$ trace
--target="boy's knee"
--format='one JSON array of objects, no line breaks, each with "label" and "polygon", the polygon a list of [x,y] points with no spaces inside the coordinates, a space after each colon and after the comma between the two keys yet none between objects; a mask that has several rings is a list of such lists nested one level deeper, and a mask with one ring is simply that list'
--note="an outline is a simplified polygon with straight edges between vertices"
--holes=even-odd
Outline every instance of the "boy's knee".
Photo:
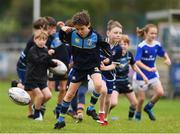
[{"label": "boy's knee", "polygon": [[164,97],[164,91],[162,90],[163,91],[159,91],[157,92],[158,96],[162,97],[163,95]]},{"label": "boy's knee", "polygon": [[44,96],[45,100],[48,100],[52,98],[52,94],[50,93],[48,94],[47,94]]}]

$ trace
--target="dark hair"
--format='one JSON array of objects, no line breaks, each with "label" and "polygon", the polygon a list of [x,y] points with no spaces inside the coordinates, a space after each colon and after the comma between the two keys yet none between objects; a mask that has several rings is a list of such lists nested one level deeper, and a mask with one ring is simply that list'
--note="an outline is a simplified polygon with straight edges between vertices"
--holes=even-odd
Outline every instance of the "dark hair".
[{"label": "dark hair", "polygon": [[72,19],[68,19],[67,21],[66,19],[65,25],[68,26],[73,27],[73,24]]},{"label": "dark hair", "polygon": [[122,25],[117,21],[111,20],[109,20],[107,26],[107,30],[109,31],[116,27],[118,27],[122,29]]},{"label": "dark hair", "polygon": [[52,17],[50,16],[46,16],[45,18],[48,22],[48,26],[56,26],[57,24],[56,20]]},{"label": "dark hair", "polygon": [[33,22],[33,27],[35,30],[42,29],[47,30],[48,23],[46,19],[41,17],[42,18],[40,18]]},{"label": "dark hair", "polygon": [[146,25],[142,28],[141,29],[138,27],[136,28],[136,32],[138,36],[144,38],[145,37],[145,33],[147,33],[148,32],[150,28],[157,28],[157,26],[153,24],[148,24]]},{"label": "dark hair", "polygon": [[72,20],[73,25],[83,25],[88,26],[90,23],[90,17],[88,11],[84,10],[80,12],[77,12],[77,13],[73,15]]}]

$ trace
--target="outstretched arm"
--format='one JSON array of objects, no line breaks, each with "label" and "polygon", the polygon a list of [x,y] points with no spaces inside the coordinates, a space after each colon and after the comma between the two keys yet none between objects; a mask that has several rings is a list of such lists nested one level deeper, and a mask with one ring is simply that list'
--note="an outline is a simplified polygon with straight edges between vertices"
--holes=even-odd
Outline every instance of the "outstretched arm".
[{"label": "outstretched arm", "polygon": [[136,64],[136,63],[133,65],[132,66],[133,70],[137,72],[137,73],[141,75],[146,84],[148,84],[148,79],[144,74],[139,68]]}]

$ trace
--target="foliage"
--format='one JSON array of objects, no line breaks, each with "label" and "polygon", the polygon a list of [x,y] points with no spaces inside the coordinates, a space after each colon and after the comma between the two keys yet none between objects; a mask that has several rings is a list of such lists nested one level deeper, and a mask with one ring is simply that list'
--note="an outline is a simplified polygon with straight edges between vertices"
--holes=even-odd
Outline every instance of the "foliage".
[{"label": "foliage", "polygon": [[[158,10],[175,9],[179,9],[180,5],[180,0],[50,0],[52,1],[46,0],[41,0],[41,16],[53,16],[55,19],[64,21],[72,17],[73,14],[83,9],[88,10],[91,16],[92,23],[93,27],[95,27],[100,31],[105,31],[107,23],[109,19],[114,19],[120,21],[124,27],[124,31],[127,33],[134,33],[136,26],[142,26],[146,23],[145,14],[147,11]],[[5,35],[16,32],[24,36],[21,38],[26,38],[27,35],[21,34],[25,32],[30,34],[32,23],[33,4],[33,0],[0,0],[0,15],[1,17],[0,24],[5,23],[4,20],[10,21],[10,27],[15,24],[12,29],[10,28],[6,31],[1,30],[0,35]],[[4,24],[6,30],[8,22],[6,25]],[[12,21],[13,19],[13,25]]]}]

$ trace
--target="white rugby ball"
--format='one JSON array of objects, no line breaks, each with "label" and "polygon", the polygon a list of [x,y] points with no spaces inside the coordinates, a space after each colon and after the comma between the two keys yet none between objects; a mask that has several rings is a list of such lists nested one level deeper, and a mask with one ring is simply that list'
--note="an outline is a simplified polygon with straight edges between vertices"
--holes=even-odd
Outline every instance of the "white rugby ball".
[{"label": "white rugby ball", "polygon": [[28,93],[24,90],[20,88],[16,87],[13,87],[8,90],[8,95],[11,100],[15,103],[19,105],[28,105],[30,103],[31,99]]},{"label": "white rugby ball", "polygon": [[55,67],[50,67],[50,71],[54,73],[54,74],[61,75],[65,75],[66,74],[68,69],[67,68],[65,64],[61,61],[56,59],[52,59],[52,61],[56,62],[58,65]]}]

